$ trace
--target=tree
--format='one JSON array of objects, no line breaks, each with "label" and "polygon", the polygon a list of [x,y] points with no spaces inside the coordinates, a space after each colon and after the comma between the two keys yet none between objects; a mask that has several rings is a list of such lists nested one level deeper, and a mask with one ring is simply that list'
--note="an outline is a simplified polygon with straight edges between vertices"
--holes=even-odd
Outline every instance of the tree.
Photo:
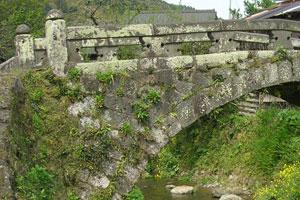
[{"label": "tree", "polygon": [[246,15],[249,16],[250,16],[257,13],[262,11],[273,6],[275,4],[274,0],[244,0],[245,12]]},{"label": "tree", "polygon": [[14,44],[15,31],[17,26],[24,23],[30,26],[34,36],[42,36],[44,32],[44,27],[46,12],[46,4],[47,6],[46,0],[0,0],[0,33],[1,37],[0,44],[0,60],[2,62],[15,55]]},{"label": "tree", "polygon": [[241,13],[240,9],[231,9],[229,10],[231,15],[232,19],[241,19],[243,16]]},{"label": "tree", "polygon": [[135,17],[143,11],[158,11],[162,10],[164,11],[168,10],[185,9],[190,9],[183,6],[176,6],[168,4],[161,0],[121,0],[123,1],[117,0],[84,0],[84,4],[83,7],[85,11],[85,15],[96,25],[109,23],[110,24],[121,24],[128,23]]}]

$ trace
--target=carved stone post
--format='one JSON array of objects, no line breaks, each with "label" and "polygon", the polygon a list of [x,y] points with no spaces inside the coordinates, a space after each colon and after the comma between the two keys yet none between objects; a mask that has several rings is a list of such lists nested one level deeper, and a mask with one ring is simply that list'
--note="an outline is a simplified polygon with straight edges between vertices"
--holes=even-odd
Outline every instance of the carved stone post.
[{"label": "carved stone post", "polygon": [[34,51],[34,40],[31,34],[30,33],[30,29],[27,25],[23,24],[21,25],[19,25],[16,30],[17,35],[15,39],[16,53],[16,54],[18,58],[19,65],[26,67],[35,67],[34,64],[35,60]]},{"label": "carved stone post", "polygon": [[65,74],[65,68],[66,64],[68,61],[67,40],[66,29],[66,24],[61,11],[57,10],[50,10],[47,16],[46,27],[47,53],[48,58],[50,66],[54,68],[54,73],[59,76],[64,76]]}]

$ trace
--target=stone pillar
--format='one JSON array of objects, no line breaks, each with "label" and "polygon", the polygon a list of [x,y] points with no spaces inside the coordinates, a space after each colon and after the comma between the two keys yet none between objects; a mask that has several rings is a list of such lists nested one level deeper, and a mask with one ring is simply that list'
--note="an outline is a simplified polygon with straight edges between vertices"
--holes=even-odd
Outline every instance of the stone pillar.
[{"label": "stone pillar", "polygon": [[68,61],[67,41],[66,28],[66,24],[64,19],[63,18],[63,13],[60,11],[55,9],[50,11],[49,12],[46,19],[47,19],[45,27],[46,28],[47,54],[50,66],[54,68],[54,73],[59,76],[64,76],[65,74],[65,67]]},{"label": "stone pillar", "polygon": [[29,67],[35,67],[34,62],[35,62],[34,49],[34,40],[31,34],[30,33],[30,29],[27,25],[23,24],[17,27],[16,32],[17,35],[15,39],[16,53],[16,54],[18,58],[18,62],[20,66]]}]

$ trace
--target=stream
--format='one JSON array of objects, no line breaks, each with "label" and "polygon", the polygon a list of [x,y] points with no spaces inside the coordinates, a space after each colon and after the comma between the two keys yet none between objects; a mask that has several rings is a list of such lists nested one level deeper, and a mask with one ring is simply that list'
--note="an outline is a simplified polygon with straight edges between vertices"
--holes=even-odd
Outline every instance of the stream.
[{"label": "stream", "polygon": [[148,179],[144,179],[139,181],[138,185],[142,191],[146,200],[213,200],[212,193],[208,190],[203,188],[199,188],[192,194],[175,196],[170,193],[170,190],[166,189],[166,187],[165,186],[170,184],[178,186],[182,185],[186,185],[195,186],[195,184],[191,183],[172,180],[162,180]]}]

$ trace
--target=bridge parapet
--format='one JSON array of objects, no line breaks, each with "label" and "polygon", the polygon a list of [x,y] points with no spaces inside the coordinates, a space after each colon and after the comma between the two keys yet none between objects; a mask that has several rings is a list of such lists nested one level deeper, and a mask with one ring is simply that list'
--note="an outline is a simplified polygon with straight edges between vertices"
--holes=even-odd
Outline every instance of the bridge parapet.
[{"label": "bridge parapet", "polygon": [[[201,48],[206,48],[205,53],[228,52],[242,50],[273,50],[279,47],[290,49],[296,49],[300,48],[300,23],[295,21],[274,19],[270,20],[261,20],[249,21],[245,20],[223,21],[220,20],[196,24],[161,25],[145,24],[130,25],[117,27],[113,26],[99,27],[101,26],[77,26],[67,27],[61,12],[57,10],[51,10],[48,15],[46,25],[46,38],[34,38],[29,34],[29,30],[19,32],[16,39],[17,54],[21,65],[27,65],[32,64],[37,67],[49,64],[55,69],[56,74],[63,75],[66,70],[67,63],[75,63],[99,61],[106,61],[161,57],[168,57],[192,54],[196,55],[204,53],[199,51],[184,52],[184,45],[193,45],[198,42]],[[123,49],[128,56],[119,56]],[[202,44],[209,44],[203,47]]]}]

